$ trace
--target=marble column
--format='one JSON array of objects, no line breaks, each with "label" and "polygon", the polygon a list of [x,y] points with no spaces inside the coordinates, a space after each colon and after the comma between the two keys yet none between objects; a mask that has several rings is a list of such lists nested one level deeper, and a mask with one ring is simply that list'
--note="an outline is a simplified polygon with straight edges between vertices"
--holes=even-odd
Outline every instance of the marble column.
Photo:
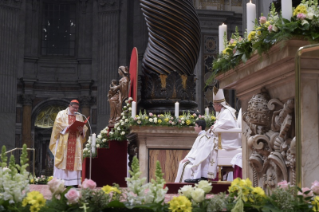
[{"label": "marble column", "polygon": [[108,0],[99,0],[94,2],[93,13],[96,14],[93,18],[93,24],[94,22],[93,31],[93,53],[99,62],[92,65],[96,67],[97,71],[96,75],[97,79],[97,88],[98,86],[97,95],[97,111],[98,115],[97,126],[98,131],[107,126],[109,121],[110,111],[107,97],[107,93],[112,79],[119,79],[117,70],[119,65],[118,61],[119,53],[119,42],[120,32],[119,28],[120,14],[120,1]]},{"label": "marble column", "polygon": [[18,72],[22,70],[22,54],[24,33],[22,28],[23,24],[21,20],[22,14],[22,9],[25,5],[25,2],[20,0],[8,0],[4,1],[0,1],[0,48],[1,52],[0,61],[0,88],[1,92],[0,97],[0,124],[1,132],[0,130],[1,146],[5,145],[8,150],[15,148],[15,134],[16,108],[17,98],[16,94],[17,90],[17,84]]},{"label": "marble column", "polygon": [[31,124],[32,106],[32,101],[34,98],[34,96],[33,95],[25,94],[23,96],[22,94],[23,112],[22,131],[22,143],[27,145],[28,148],[30,148],[34,147],[31,135]]}]

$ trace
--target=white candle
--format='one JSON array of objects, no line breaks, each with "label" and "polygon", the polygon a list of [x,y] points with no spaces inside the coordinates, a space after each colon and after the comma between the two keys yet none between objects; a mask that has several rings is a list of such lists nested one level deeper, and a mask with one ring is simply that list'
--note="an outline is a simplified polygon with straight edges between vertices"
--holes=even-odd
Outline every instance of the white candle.
[{"label": "white candle", "polygon": [[221,53],[224,49],[225,48],[224,43],[224,35],[226,31],[226,37],[227,35],[227,25],[224,24],[224,23],[221,25],[219,25],[219,52]]},{"label": "white candle", "polygon": [[256,5],[250,2],[252,1],[250,0],[249,4],[248,2],[246,6],[247,20],[247,34],[248,34],[252,31],[254,30],[256,15]]},{"label": "white candle", "polygon": [[282,10],[282,17],[289,20],[290,22],[293,13],[292,10],[292,0],[281,0]]},{"label": "white candle", "polygon": [[136,102],[134,101],[132,101],[132,118],[135,118],[136,114]]},{"label": "white candle", "polygon": [[94,154],[95,153],[96,143],[96,135],[94,132],[92,135],[92,153]]},{"label": "white candle", "polygon": [[178,118],[179,116],[179,102],[176,102],[175,105],[175,117]]},{"label": "white candle", "polygon": [[208,116],[209,116],[209,108],[207,106],[205,109],[205,115]]}]

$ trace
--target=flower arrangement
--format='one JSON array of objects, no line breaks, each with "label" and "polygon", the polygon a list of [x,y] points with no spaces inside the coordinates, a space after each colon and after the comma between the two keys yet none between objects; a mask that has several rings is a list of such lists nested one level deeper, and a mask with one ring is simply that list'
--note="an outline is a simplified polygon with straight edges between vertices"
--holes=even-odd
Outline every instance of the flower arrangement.
[{"label": "flower arrangement", "polygon": [[[211,126],[215,122],[216,118],[213,113],[206,115],[197,115],[196,113],[190,114],[190,112],[185,112],[177,118],[169,112],[162,114],[157,114],[149,113],[147,114],[145,110],[143,114],[141,111],[133,118],[131,117],[132,111],[131,103],[133,99],[130,97],[125,101],[126,105],[123,107],[120,121],[114,125],[114,128],[105,127],[98,135],[96,141],[96,148],[108,148],[108,141],[113,140],[121,141],[126,140],[126,136],[130,133],[130,126],[171,126],[176,127],[193,126],[195,125],[195,121],[201,119],[206,121],[206,126]],[[90,136],[83,150],[83,157],[89,157],[92,150],[92,142]],[[92,156],[96,156],[95,152]]]},{"label": "flower arrangement", "polygon": [[[242,39],[238,34],[238,30],[232,35],[230,40],[224,51],[214,60],[212,65],[213,73],[207,83],[210,84],[217,74],[224,73],[231,69],[233,69],[242,62],[246,62],[256,51],[261,56],[269,51],[274,44],[296,37],[313,42],[319,41],[319,17],[318,0],[303,0],[293,11],[293,15],[290,20],[285,19],[278,15],[273,4],[270,12],[267,18],[261,14],[259,21],[255,20],[255,29],[248,34],[246,32]],[[284,46],[285,42],[282,43]]]},{"label": "flower arrangement", "polygon": [[24,198],[29,190],[29,172],[26,170],[28,158],[27,155],[26,145],[24,143],[22,153],[20,157],[20,165],[15,164],[15,156],[11,155],[8,168],[7,167],[7,157],[5,153],[6,151],[6,147],[2,146],[1,158],[0,177],[0,211],[18,211],[21,207],[21,203]]},{"label": "flower arrangement", "polygon": [[170,112],[169,112],[162,114],[157,114],[149,113],[147,114],[145,110],[143,114],[140,110],[140,112],[138,116],[137,114],[132,120],[131,118],[130,124],[134,126],[176,126],[180,127],[187,126],[193,126],[195,125],[195,121],[201,119],[205,120],[207,124],[207,126],[211,126],[214,122],[216,118],[213,113],[213,111],[211,114],[207,115],[197,115],[196,113],[190,114],[190,112],[185,112],[177,118],[174,116],[172,116]]},{"label": "flower arrangement", "polygon": [[39,177],[34,177],[31,175],[30,174],[29,180],[29,184],[46,184],[51,180],[53,179],[53,176],[47,177],[49,176],[42,175]]}]

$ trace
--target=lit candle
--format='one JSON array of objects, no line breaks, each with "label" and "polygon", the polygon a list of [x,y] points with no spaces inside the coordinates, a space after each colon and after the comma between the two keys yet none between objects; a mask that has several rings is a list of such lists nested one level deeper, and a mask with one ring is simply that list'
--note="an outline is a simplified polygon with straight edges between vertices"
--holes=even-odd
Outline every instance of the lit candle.
[{"label": "lit candle", "polygon": [[96,143],[96,135],[94,132],[92,135],[92,153],[94,154],[95,153]]},{"label": "lit candle", "polygon": [[281,0],[282,10],[282,18],[288,19],[290,22],[293,13],[292,10],[292,0]]},{"label": "lit candle", "polygon": [[227,37],[227,25],[224,24],[224,23],[221,25],[219,25],[219,52],[221,53],[224,49],[225,48],[224,43],[224,36],[225,32]]},{"label": "lit candle", "polygon": [[208,116],[209,116],[209,108],[207,106],[205,109],[205,115]]},{"label": "lit candle", "polygon": [[134,101],[132,101],[132,118],[135,118],[136,114],[136,102]]},{"label": "lit candle", "polygon": [[179,116],[179,102],[176,102],[175,105],[175,117],[178,118]]},{"label": "lit candle", "polygon": [[252,31],[254,30],[256,15],[256,5],[251,2],[251,0],[250,0],[249,4],[248,2],[246,6],[247,20],[247,34],[248,34]]}]

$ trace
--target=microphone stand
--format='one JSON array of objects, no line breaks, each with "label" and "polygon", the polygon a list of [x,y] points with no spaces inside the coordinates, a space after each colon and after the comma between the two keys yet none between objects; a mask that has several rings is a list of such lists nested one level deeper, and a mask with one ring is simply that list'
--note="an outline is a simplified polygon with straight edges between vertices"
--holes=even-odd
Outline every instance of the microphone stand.
[{"label": "microphone stand", "polygon": [[[92,161],[92,147],[91,145],[90,154],[90,162],[89,175],[89,179],[91,179],[91,175]],[[92,131],[91,127],[90,122],[88,119],[87,122],[89,126],[90,132],[91,144],[92,146]],[[78,112],[75,112],[75,114],[77,114],[81,115],[85,117],[86,120],[87,118],[85,115]]]}]

